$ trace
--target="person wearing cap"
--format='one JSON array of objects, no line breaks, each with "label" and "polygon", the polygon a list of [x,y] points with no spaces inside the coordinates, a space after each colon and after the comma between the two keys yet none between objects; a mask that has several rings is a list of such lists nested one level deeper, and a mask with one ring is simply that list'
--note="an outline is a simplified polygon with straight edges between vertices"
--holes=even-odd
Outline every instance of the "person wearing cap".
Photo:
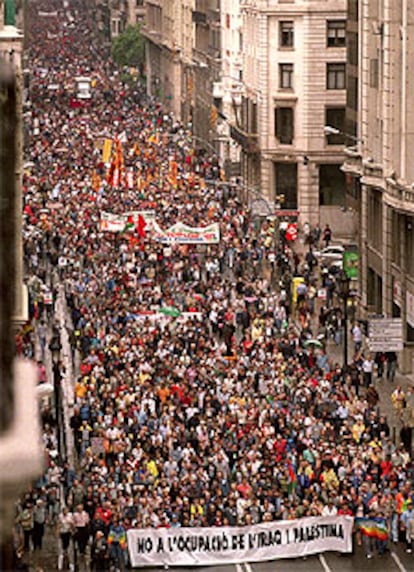
[{"label": "person wearing cap", "polygon": [[107,541],[105,535],[101,530],[97,530],[93,539],[91,551],[91,570],[94,572],[104,572],[108,570],[110,564]]}]

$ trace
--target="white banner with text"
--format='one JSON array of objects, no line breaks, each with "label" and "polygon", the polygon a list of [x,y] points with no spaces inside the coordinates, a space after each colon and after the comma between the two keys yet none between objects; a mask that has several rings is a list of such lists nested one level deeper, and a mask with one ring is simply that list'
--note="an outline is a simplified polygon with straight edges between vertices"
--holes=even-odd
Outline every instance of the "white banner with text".
[{"label": "white banner with text", "polygon": [[234,563],[267,561],[285,558],[301,557],[328,551],[347,553],[352,551],[352,537],[353,517],[339,516],[337,517],[310,517],[295,520],[266,523],[245,527],[130,529],[127,533],[128,547],[132,566],[137,567],[166,565],[171,566],[202,566]]}]

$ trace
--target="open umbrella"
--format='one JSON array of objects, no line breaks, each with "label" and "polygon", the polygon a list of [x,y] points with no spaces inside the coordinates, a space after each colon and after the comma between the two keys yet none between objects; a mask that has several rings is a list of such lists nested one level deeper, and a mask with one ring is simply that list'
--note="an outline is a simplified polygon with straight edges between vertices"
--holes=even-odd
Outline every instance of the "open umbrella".
[{"label": "open umbrella", "polygon": [[319,348],[323,348],[323,344],[320,340],[316,339],[309,339],[304,342],[304,347],[306,348],[310,347]]},{"label": "open umbrella", "polygon": [[179,309],[172,306],[164,306],[159,309],[159,313],[161,313],[167,316],[175,317],[179,317],[181,315],[181,311]]}]

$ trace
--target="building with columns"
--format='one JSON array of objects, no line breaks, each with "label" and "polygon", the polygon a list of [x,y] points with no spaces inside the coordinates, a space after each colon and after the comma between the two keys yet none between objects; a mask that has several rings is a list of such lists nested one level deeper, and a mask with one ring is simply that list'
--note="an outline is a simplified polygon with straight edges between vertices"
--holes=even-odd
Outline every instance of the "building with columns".
[{"label": "building with columns", "polygon": [[243,40],[243,70],[244,92],[241,113],[241,124],[233,128],[233,136],[242,146],[242,172],[245,182],[251,187],[257,187],[270,201],[281,196],[283,209],[298,210],[301,222],[330,224],[335,237],[353,235],[355,213],[345,209],[345,177],[341,169],[343,158],[343,137],[336,135],[326,135],[324,129],[326,125],[344,130],[346,98],[346,0],[241,0]]},{"label": "building with columns", "polygon": [[414,163],[411,158],[414,148],[414,111],[413,104],[414,78],[409,72],[414,60],[414,10],[409,0],[358,0],[353,0],[350,4],[351,30],[358,40],[352,44],[353,62],[357,62],[357,80],[349,83],[349,124],[352,128],[352,119],[357,108],[358,142],[346,148],[346,159],[343,167],[348,179],[348,203],[360,204],[360,284],[363,308],[367,314],[379,314],[389,317],[402,317],[404,348],[399,360],[402,370],[406,372],[413,370],[414,326]]},{"label": "building with columns", "polygon": [[[22,142],[22,100],[23,86],[22,67],[23,33],[16,26],[15,2],[5,1],[0,1],[0,56],[6,67],[14,76],[15,89],[16,125],[15,129],[14,182],[14,308],[12,320],[15,327],[25,323],[28,318],[28,303],[27,290],[23,283],[23,267],[22,228],[22,163],[23,159]],[[13,274],[10,271],[10,281]],[[2,193],[6,191],[3,187]]]}]

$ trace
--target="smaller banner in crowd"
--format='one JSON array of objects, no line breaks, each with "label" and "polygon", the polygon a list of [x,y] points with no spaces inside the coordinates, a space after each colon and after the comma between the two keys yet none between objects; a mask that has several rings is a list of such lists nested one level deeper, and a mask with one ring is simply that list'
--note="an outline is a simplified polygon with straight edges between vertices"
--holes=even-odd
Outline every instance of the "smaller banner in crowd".
[{"label": "smaller banner in crowd", "polygon": [[172,313],[164,313],[160,311],[157,312],[151,311],[150,312],[137,314],[128,314],[128,317],[139,321],[143,321],[148,320],[152,322],[156,322],[165,323],[169,322],[172,318],[176,319],[178,323],[183,323],[189,320],[200,320],[203,318],[203,314],[200,312],[180,312],[175,315]]},{"label": "smaller banner in crowd", "polygon": [[218,244],[220,241],[220,230],[218,222],[205,227],[191,227],[182,223],[177,223],[165,230],[161,229],[158,224],[154,221],[153,226],[153,231],[152,235],[154,240],[164,243],[189,244]]},{"label": "smaller banner in crowd", "polygon": [[149,210],[144,210],[142,211],[135,211],[122,214],[114,214],[106,212],[101,212],[100,225],[100,230],[107,232],[122,232],[124,231],[129,219],[132,217],[134,223],[138,223],[139,217],[141,215],[147,224],[154,220],[155,215],[155,211]]},{"label": "smaller banner in crowd", "polygon": [[106,138],[103,143],[102,152],[102,160],[104,164],[109,163],[111,155],[112,149],[112,143],[113,145],[112,139],[110,139]]},{"label": "smaller banner in crowd", "polygon": [[345,553],[352,551],[352,536],[353,518],[345,516],[337,517],[312,517],[288,521],[274,522],[242,527],[132,529],[127,532],[128,546],[132,567],[159,566],[200,566],[276,560],[276,559],[301,557],[327,551],[335,551]]}]

